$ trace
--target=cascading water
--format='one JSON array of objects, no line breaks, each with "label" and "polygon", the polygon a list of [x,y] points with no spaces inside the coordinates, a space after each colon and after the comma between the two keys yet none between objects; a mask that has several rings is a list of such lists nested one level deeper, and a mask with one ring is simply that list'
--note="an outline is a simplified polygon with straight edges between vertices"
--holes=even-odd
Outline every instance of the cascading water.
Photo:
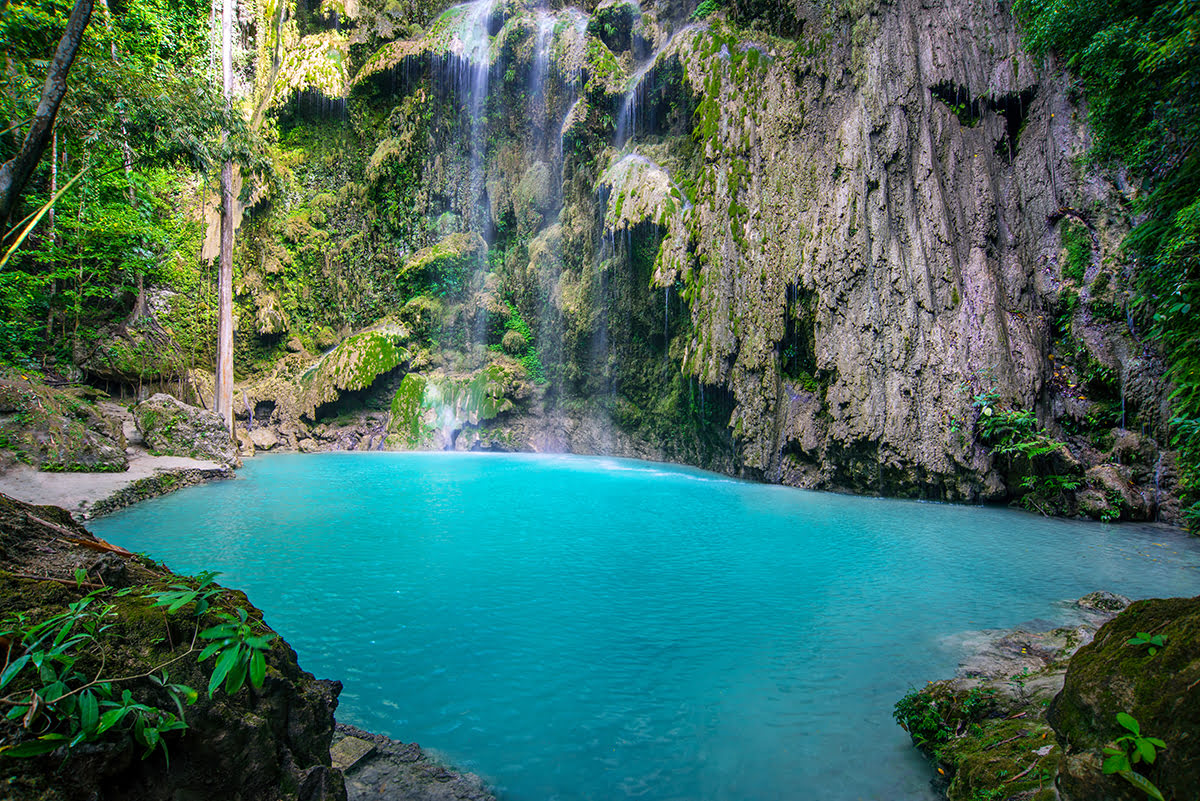
[{"label": "cascading water", "polygon": [[471,227],[487,237],[490,220],[484,200],[485,158],[489,78],[492,69],[490,23],[496,0],[476,0],[450,10],[457,19],[442,71],[442,79],[454,87],[460,102],[464,103],[469,118],[469,130],[467,144],[469,156],[469,171],[467,207],[459,210],[463,218],[471,221]]}]

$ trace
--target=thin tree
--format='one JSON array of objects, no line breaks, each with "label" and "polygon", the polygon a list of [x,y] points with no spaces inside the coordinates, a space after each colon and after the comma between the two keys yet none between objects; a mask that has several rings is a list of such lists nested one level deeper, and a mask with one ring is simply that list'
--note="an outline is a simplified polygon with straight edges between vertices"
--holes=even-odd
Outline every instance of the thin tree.
[{"label": "thin tree", "polygon": [[14,157],[0,166],[0,232],[7,230],[9,220],[37,164],[51,140],[56,115],[67,89],[67,78],[93,10],[93,0],[77,0],[70,15],[66,29],[51,61],[38,106],[20,149]]},{"label": "thin tree", "polygon": [[[218,274],[218,335],[215,396],[214,409],[224,420],[231,434],[233,430],[233,383],[232,258],[234,225],[233,170],[232,160],[227,157],[222,167],[220,179],[221,204],[220,243]],[[222,60],[223,92],[227,108],[231,105],[233,80],[232,63],[232,34],[235,0],[224,0],[222,18]]]}]

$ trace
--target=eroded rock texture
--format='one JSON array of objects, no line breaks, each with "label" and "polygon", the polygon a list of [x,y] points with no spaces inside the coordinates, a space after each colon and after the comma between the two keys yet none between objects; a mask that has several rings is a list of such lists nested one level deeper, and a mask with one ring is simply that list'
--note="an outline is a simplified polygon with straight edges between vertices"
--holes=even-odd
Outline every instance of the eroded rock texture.
[{"label": "eroded rock texture", "polygon": [[[679,460],[797,486],[956,500],[1028,498],[1030,509],[1105,518],[1174,519],[1162,365],[1126,313],[1129,273],[1118,251],[1135,189],[1086,165],[1085,113],[1058,64],[1034,62],[1021,48],[1019,25],[1004,1],[940,0],[740,3],[700,20],[690,4],[661,1],[554,8],[528,0],[480,0],[464,5],[358,3],[332,34],[350,42],[336,81],[283,85],[270,100],[291,165],[284,196],[247,210],[242,315],[278,309],[261,347],[287,350],[247,394],[246,426],[270,425],[286,448],[378,447],[405,373],[464,382],[491,366],[522,372],[533,389],[496,417],[470,424],[472,435],[435,440],[454,447],[594,451]],[[316,352],[380,323],[400,332],[404,357],[390,369],[314,399],[302,384]],[[988,439],[979,419],[992,413],[1032,413],[1028,434],[1065,443],[1034,463]],[[364,420],[351,435],[329,432],[358,408]],[[387,447],[426,447],[436,439],[412,435]],[[1029,491],[1028,476],[1056,481]]]},{"label": "eroded rock texture", "polygon": [[[1065,82],[1053,64],[1038,66],[1021,50],[1017,25],[1000,3],[861,3],[863,13],[827,16],[808,8],[805,38],[796,47],[700,33],[679,49],[689,83],[700,96],[702,164],[683,255],[659,266],[658,282],[684,281],[695,329],[683,362],[708,382],[728,385],[738,403],[731,419],[746,469],[789,484],[963,499],[998,497],[1006,491],[989,452],[972,437],[974,396],[989,391],[1051,422],[1054,330],[1064,279],[1059,261],[1062,208],[1101,208],[1114,202],[1112,187],[1099,180],[1082,181],[1072,161],[1087,145]],[[1119,235],[1101,215],[1089,218],[1102,240]]]}]

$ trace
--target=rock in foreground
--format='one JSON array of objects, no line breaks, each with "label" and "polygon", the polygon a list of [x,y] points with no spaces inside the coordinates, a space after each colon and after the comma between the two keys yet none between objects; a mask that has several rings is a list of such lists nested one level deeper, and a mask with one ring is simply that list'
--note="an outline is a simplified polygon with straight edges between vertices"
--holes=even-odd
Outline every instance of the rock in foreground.
[{"label": "rock in foreground", "polygon": [[418,745],[404,743],[338,723],[333,745],[334,765],[345,770],[348,801],[495,801],[495,797],[487,791],[479,777],[473,774],[459,774],[430,759]]},{"label": "rock in foreground", "polygon": [[[1047,715],[1066,751],[1058,775],[1059,796],[1066,801],[1114,801],[1147,797],[1122,778],[1101,773],[1102,749],[1129,732],[1117,723],[1117,713],[1127,713],[1138,721],[1141,736],[1162,739],[1168,746],[1158,751],[1153,765],[1139,764],[1135,769],[1153,783],[1167,799],[1190,800],[1200,796],[1200,597],[1145,600],[1135,603],[1099,631],[1092,643],[1080,649],[1070,662],[1062,691],[1054,700]],[[1163,638],[1161,647],[1137,643],[1139,632]]]}]

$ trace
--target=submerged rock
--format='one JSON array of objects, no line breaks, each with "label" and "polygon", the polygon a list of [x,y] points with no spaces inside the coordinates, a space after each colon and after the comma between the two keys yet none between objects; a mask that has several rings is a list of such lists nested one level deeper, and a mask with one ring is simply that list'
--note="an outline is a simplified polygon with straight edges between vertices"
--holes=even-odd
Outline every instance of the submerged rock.
[{"label": "submerged rock", "polygon": [[1055,776],[1064,750],[1046,718],[1046,707],[1062,688],[1070,659],[1093,637],[1098,627],[1115,616],[1121,597],[1109,592],[1093,592],[1072,605],[1088,612],[1077,625],[1040,630],[1018,629],[984,633],[979,649],[960,665],[957,678],[935,681],[918,690],[913,690],[896,704],[894,717],[910,734],[915,745],[933,759],[946,782],[943,788],[951,801],[974,801],[980,798],[1014,798],[1054,801]]},{"label": "submerged rock", "polygon": [[135,422],[147,448],[156,454],[186,456],[199,459],[206,459],[237,467],[241,464],[236,443],[221,417],[214,412],[192,406],[164,393],[158,393],[139,404],[133,410]]},{"label": "submerged rock", "polygon": [[417,744],[407,744],[339,723],[334,737],[333,752],[335,762],[345,769],[348,801],[495,801],[495,797],[487,790],[479,777],[469,773],[458,773],[431,759]]}]

